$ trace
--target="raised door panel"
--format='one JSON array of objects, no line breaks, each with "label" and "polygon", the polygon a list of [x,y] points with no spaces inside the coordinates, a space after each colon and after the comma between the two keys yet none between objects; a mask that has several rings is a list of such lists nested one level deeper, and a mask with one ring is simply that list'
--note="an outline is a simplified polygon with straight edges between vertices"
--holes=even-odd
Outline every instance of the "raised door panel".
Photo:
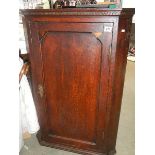
[{"label": "raised door panel", "polygon": [[[81,24],[71,24],[66,26],[65,24],[59,24],[55,25],[42,23],[33,25],[34,35],[32,39],[35,46],[33,47],[36,52],[32,54],[32,61],[35,54],[39,53],[40,57],[41,68],[34,68],[40,70],[41,74],[41,81],[37,82],[43,86],[44,94],[42,102],[45,113],[41,116],[45,118],[41,120],[47,123],[40,123],[42,129],[46,128],[46,134],[43,135],[49,142],[54,143],[60,143],[60,144],[79,147],[85,149],[97,149],[102,150],[104,141],[104,133],[106,121],[106,107],[108,75],[109,71],[108,65],[109,61],[109,55],[112,37],[112,29],[104,32],[106,26],[112,27],[113,23],[100,23],[96,24],[92,23]],[[32,71],[33,75],[32,76],[34,81],[37,75]]]},{"label": "raised door panel", "polygon": [[71,33],[61,32],[49,32],[46,37],[42,42],[43,62],[46,69],[44,70],[45,78],[45,84],[47,100],[47,105],[49,128],[51,134],[85,141],[92,142],[96,139],[95,131],[98,100],[99,88],[100,71],[101,53],[101,43],[90,33],[85,34],[83,33],[69,32]]}]

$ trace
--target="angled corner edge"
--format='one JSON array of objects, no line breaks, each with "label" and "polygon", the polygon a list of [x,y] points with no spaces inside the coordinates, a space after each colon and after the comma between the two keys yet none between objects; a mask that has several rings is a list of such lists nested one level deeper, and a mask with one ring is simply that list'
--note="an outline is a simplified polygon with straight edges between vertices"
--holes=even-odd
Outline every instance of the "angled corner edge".
[{"label": "angled corner edge", "polygon": [[102,34],[102,32],[93,32],[92,34],[97,38],[99,38]]}]

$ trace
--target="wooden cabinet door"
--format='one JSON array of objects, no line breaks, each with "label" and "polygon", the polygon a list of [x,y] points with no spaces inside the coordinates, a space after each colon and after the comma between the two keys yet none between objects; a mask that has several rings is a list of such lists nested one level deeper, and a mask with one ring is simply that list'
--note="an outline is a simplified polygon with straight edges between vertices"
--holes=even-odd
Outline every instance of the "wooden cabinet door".
[{"label": "wooden cabinet door", "polygon": [[42,136],[42,138],[50,143],[59,144],[75,147],[82,149],[93,150],[103,150],[104,144],[104,139],[106,128],[106,120],[108,119],[106,113],[107,106],[106,104],[107,100],[108,86],[110,51],[112,44],[112,33],[113,23],[58,23],[34,22],[30,24],[31,34],[31,42],[30,57],[32,74],[33,92],[36,104]]}]

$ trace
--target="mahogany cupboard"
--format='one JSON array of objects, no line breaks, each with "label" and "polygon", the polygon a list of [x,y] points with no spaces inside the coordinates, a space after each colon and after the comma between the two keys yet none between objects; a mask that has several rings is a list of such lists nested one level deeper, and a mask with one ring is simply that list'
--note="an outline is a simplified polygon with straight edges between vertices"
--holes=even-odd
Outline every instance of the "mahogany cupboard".
[{"label": "mahogany cupboard", "polygon": [[25,32],[25,36],[27,43],[27,49],[29,53],[29,57],[31,73],[32,91],[40,126],[40,130],[37,135],[40,144],[43,145],[66,150],[75,152],[86,155],[113,155],[115,152],[115,148],[121,103],[123,88],[128,49],[130,29],[132,21],[132,17],[134,13],[134,9],[112,9],[91,8],[89,9],[70,9],[48,10],[20,10],[23,20]]}]

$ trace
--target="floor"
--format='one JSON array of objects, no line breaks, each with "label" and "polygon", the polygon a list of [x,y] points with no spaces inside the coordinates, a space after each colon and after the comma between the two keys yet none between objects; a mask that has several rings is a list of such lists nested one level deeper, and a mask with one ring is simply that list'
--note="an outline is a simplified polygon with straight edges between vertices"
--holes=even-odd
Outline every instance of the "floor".
[{"label": "floor", "polygon": [[[135,63],[130,61],[128,61],[127,66],[125,82],[124,89],[122,105],[118,132],[117,143],[116,147],[117,153],[116,155],[134,155],[135,145],[134,146],[135,142],[134,140],[135,138],[134,128],[135,120],[135,89],[134,91],[135,83],[135,78],[134,80],[135,74]],[[55,149],[42,146],[40,146],[36,138],[35,134],[33,135],[32,135],[30,139],[25,140],[25,144],[23,148],[21,150],[19,155],[78,155],[78,154],[65,151],[63,151]]]}]

